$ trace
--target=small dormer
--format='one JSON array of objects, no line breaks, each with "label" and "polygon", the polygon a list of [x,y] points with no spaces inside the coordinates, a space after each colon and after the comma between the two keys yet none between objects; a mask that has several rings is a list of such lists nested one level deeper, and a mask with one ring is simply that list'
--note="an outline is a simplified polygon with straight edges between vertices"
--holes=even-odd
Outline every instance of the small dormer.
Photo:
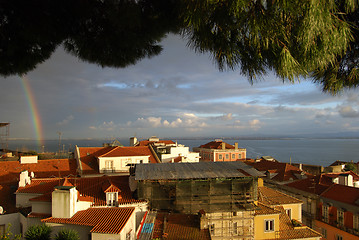
[{"label": "small dormer", "polygon": [[103,190],[106,195],[106,205],[109,206],[118,206],[118,201],[121,196],[119,196],[119,193],[121,193],[121,190],[116,186],[109,180],[102,186]]}]

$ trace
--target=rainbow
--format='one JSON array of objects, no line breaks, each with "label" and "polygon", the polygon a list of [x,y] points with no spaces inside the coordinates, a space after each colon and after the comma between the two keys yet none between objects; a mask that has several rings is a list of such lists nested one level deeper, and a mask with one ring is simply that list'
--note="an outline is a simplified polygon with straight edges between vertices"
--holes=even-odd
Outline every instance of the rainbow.
[{"label": "rainbow", "polygon": [[29,84],[28,78],[24,75],[21,76],[21,81],[24,91],[30,112],[30,117],[32,120],[33,126],[34,132],[35,130],[36,139],[38,142],[39,147],[43,146],[44,145],[44,141],[42,125],[40,116],[36,103],[34,95],[31,88]]}]

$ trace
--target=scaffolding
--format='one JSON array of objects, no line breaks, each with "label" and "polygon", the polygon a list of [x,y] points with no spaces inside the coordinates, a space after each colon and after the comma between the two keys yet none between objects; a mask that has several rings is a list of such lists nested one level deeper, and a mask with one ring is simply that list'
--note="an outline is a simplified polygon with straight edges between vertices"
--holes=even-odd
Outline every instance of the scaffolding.
[{"label": "scaffolding", "polygon": [[239,178],[220,178],[198,179],[147,180],[138,182],[138,195],[140,199],[148,199],[150,204],[151,209],[169,211],[190,214],[204,213],[201,219],[201,228],[208,228],[211,234],[212,239],[253,239],[254,235],[254,213],[255,207],[254,203],[258,198],[258,194],[257,190],[258,186],[256,177],[243,177]]},{"label": "scaffolding", "polygon": [[8,141],[10,129],[10,123],[0,123],[0,143],[1,149],[3,152],[7,152],[8,150]]}]

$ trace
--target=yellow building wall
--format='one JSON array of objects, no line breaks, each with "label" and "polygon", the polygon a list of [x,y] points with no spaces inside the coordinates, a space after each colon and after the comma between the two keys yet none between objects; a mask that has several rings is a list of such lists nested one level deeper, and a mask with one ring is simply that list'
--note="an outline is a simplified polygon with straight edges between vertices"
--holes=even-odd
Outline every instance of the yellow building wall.
[{"label": "yellow building wall", "polygon": [[291,209],[291,219],[293,219],[297,220],[301,222],[302,220],[302,203],[299,203],[295,204],[283,204],[281,205],[285,210],[290,209]]},{"label": "yellow building wall", "polygon": [[[254,218],[254,239],[258,240],[261,239],[275,239],[275,235],[276,231],[279,231],[279,214],[271,214],[269,215],[256,215]],[[265,231],[265,221],[268,220],[272,220],[270,219],[274,219],[274,231],[268,232]]]}]

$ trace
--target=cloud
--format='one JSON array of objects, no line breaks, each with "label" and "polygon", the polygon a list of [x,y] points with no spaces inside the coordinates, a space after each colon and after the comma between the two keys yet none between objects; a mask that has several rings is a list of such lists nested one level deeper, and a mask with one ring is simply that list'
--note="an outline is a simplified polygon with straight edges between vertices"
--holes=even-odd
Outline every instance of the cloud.
[{"label": "cloud", "polygon": [[359,111],[358,111],[354,109],[350,106],[341,106],[338,111],[340,115],[344,118],[358,118],[359,116]]},{"label": "cloud", "polygon": [[259,130],[261,128],[261,124],[260,120],[256,119],[252,119],[254,120],[249,121],[249,126],[254,130]]},{"label": "cloud", "polygon": [[212,117],[213,120],[215,120],[228,121],[233,119],[232,113],[227,113],[229,114],[224,114],[221,116],[216,117]]},{"label": "cloud", "polygon": [[68,116],[64,119],[61,121],[57,123],[57,125],[62,126],[69,124],[69,122],[70,122],[74,119],[73,115],[70,115]]}]

